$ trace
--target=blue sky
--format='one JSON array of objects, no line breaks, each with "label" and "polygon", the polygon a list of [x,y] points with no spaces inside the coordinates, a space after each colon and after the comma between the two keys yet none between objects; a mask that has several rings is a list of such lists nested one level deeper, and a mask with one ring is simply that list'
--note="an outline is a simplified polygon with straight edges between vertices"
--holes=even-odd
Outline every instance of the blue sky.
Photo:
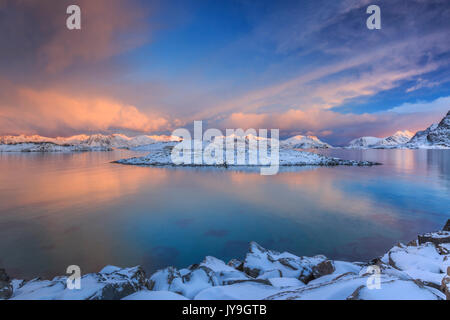
[{"label": "blue sky", "polygon": [[[5,47],[1,55],[0,119],[4,133],[35,133],[53,135],[65,135],[83,132],[167,133],[179,126],[189,126],[193,120],[205,120],[210,127],[227,128],[279,128],[283,137],[295,134],[311,134],[333,144],[343,144],[356,137],[364,135],[385,136],[400,130],[420,130],[439,120],[450,108],[450,40],[450,2],[442,0],[378,1],[354,0],[330,1],[142,1],[100,0],[93,4],[85,0],[75,1],[82,9],[82,31],[70,31],[60,28],[65,19],[64,8],[70,1],[43,0],[37,4],[27,4],[6,0],[0,7],[0,37]],[[366,26],[366,7],[376,3],[381,9],[382,30],[368,30]]]}]

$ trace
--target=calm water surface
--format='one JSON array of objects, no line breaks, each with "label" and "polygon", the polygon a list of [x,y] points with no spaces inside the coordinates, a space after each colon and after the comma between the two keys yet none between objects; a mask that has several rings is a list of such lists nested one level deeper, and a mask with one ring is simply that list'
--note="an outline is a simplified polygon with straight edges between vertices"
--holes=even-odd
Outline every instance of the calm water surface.
[{"label": "calm water surface", "polygon": [[383,253],[398,241],[408,241],[416,237],[417,233],[440,229],[450,216],[450,150],[328,150],[320,152],[350,159],[361,159],[383,162],[383,166],[363,167],[304,168],[282,172],[274,176],[261,176],[257,173],[219,169],[181,169],[138,167],[113,164],[109,161],[136,155],[127,151],[66,154],[0,154],[0,264],[11,276],[30,278],[36,276],[48,277],[64,274],[67,266],[73,264],[81,266],[83,273],[94,272],[108,264],[123,266],[143,265],[148,272],[170,265],[182,267],[199,262],[208,254],[225,260],[244,257],[249,241],[253,240],[268,248],[288,251],[300,255],[324,254],[331,258],[365,261]]}]

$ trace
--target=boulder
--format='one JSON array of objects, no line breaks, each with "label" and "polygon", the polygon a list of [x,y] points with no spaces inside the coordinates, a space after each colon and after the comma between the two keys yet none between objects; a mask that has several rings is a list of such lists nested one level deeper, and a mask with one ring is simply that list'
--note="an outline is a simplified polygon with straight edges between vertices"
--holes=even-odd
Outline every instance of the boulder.
[{"label": "boulder", "polygon": [[399,271],[401,271],[406,274],[412,279],[422,281],[420,282],[426,285],[438,289],[440,288],[442,279],[444,277],[448,262],[447,263],[448,256],[441,253],[433,243],[427,243],[417,246],[406,246],[402,245],[393,247],[382,259],[383,263],[390,266]]},{"label": "boulder", "polygon": [[429,242],[434,244],[437,245],[445,243],[450,243],[450,231],[436,231],[438,232],[434,232],[423,234],[424,235],[419,235],[418,238],[419,245]]},{"label": "boulder", "polygon": [[333,262],[329,260],[326,260],[321,262],[317,265],[313,266],[313,274],[314,278],[318,278],[323,276],[326,275],[332,274],[335,270],[335,267]]},{"label": "boulder", "polygon": [[172,267],[160,270],[151,276],[149,281],[151,290],[159,291],[162,290],[169,291],[180,294],[188,298],[192,299],[195,295],[201,291],[214,286],[228,285],[245,281],[256,280],[251,278],[246,274],[226,264],[222,260],[209,256],[199,264],[195,264],[186,269],[178,270]]},{"label": "boulder", "polygon": [[71,290],[67,288],[67,277],[57,277],[52,280],[43,280],[39,278],[18,283],[11,298],[15,300],[111,300],[118,300],[133,293],[147,288],[148,286],[145,274],[141,267],[128,268],[120,269],[122,268],[108,266],[98,273],[86,274],[81,279],[81,288]]},{"label": "boulder", "polygon": [[270,277],[292,277],[297,278],[306,283],[314,278],[313,271],[313,267],[326,260],[326,257],[321,255],[312,257],[299,257],[287,252],[280,253],[275,251],[265,249],[255,242],[251,242],[249,252],[245,257],[243,269],[245,273],[254,278],[258,278],[265,273],[270,272]]}]

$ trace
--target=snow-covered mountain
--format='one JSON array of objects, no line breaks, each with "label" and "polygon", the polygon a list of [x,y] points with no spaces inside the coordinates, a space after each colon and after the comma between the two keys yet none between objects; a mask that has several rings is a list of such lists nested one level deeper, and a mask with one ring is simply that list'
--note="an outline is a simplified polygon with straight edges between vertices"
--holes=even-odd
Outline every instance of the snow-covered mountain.
[{"label": "snow-covered mountain", "polygon": [[356,149],[381,148],[395,148],[403,145],[409,141],[413,135],[413,133],[407,130],[403,131],[398,131],[394,134],[390,136],[385,138],[371,137],[362,137],[352,140],[347,147],[348,148]]},{"label": "snow-covered mountain", "polygon": [[438,124],[433,124],[425,130],[417,132],[414,136],[406,145],[409,148],[450,148],[450,110],[447,114]]},{"label": "snow-covered mountain", "polygon": [[374,145],[378,143],[383,139],[381,138],[374,137],[368,136],[364,137],[362,137],[352,140],[347,147],[348,148],[353,148],[357,149],[364,148],[369,148]]},{"label": "snow-covered mountain", "polygon": [[393,135],[383,139],[382,143],[380,144],[391,146],[395,146],[407,143],[413,136],[414,134],[413,132],[406,130],[402,131],[398,131]]},{"label": "snow-covered mountain", "polygon": [[26,151],[51,152],[76,151],[107,151],[116,148],[129,149],[145,145],[161,142],[178,141],[179,137],[161,135],[161,136],[156,135],[150,136],[146,135],[142,135],[134,137],[128,137],[122,134],[117,134],[105,135],[101,134],[83,135],[85,134],[68,137],[62,137],[52,138],[36,135],[0,136],[0,152]]},{"label": "snow-covered mountain", "polygon": [[289,148],[298,149],[315,149],[328,148],[332,148],[332,146],[324,142],[323,142],[315,136],[309,136],[297,135],[284,140],[280,141],[280,146],[289,147]]}]

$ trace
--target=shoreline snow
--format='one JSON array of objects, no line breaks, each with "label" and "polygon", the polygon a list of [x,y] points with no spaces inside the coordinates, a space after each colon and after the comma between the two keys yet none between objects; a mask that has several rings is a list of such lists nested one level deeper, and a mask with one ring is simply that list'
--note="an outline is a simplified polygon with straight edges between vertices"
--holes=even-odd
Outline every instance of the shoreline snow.
[{"label": "shoreline snow", "polygon": [[322,255],[311,257],[297,256],[287,252],[278,252],[266,249],[251,241],[249,251],[243,260],[233,259],[227,263],[219,259],[208,256],[200,263],[181,269],[169,267],[157,271],[148,277],[141,267],[123,268],[107,266],[97,273],[85,274],[81,279],[81,290],[71,290],[67,288],[67,277],[63,276],[48,280],[37,278],[30,280],[11,280],[3,269],[0,269],[0,299],[25,300],[29,299],[44,300],[119,300],[224,300],[261,300],[321,300],[325,299],[352,300],[441,300],[450,299],[450,219],[443,230],[418,236],[418,240],[412,241],[406,245],[399,243],[382,256],[367,263],[331,260]]}]

